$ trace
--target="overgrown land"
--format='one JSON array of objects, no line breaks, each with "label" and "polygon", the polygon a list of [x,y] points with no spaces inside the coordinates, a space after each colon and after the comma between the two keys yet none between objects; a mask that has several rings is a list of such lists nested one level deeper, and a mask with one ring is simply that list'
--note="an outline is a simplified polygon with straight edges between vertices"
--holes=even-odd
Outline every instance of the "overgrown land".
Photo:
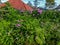
[{"label": "overgrown land", "polygon": [[60,12],[59,11],[47,10],[43,11],[45,10],[40,11],[42,10],[38,11],[34,11],[32,12],[24,11],[26,12],[22,11],[24,12],[20,11],[19,11],[7,5],[6,7],[0,9],[0,45],[60,45]]}]

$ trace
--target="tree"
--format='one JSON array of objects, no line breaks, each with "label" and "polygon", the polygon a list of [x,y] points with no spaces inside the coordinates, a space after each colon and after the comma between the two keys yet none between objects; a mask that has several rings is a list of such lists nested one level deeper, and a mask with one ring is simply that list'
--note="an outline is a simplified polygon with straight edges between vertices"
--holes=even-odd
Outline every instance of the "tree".
[{"label": "tree", "polygon": [[42,0],[34,0],[34,6],[37,7],[39,5],[40,1],[44,1]]},{"label": "tree", "polygon": [[55,4],[55,0],[46,0],[46,6],[50,6]]},{"label": "tree", "polygon": [[46,7],[53,9],[55,5],[55,0],[46,0]]},{"label": "tree", "polygon": [[27,4],[30,6],[32,6],[32,4],[29,0]]},{"label": "tree", "polygon": [[38,0],[35,0],[34,2],[34,6],[37,7],[38,3]]},{"label": "tree", "polygon": [[46,0],[46,2],[53,3],[55,1],[53,0]]}]

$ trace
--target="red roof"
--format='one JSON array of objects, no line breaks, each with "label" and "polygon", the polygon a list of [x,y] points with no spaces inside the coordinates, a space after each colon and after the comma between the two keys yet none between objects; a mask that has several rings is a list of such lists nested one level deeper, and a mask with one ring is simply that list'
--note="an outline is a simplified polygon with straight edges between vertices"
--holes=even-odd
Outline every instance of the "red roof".
[{"label": "red roof", "polygon": [[[10,0],[8,1],[12,7],[18,10],[23,10],[32,11],[33,9],[28,5],[24,3],[20,0]],[[6,5],[4,4],[0,4],[0,7],[4,7]]]},{"label": "red roof", "polygon": [[19,10],[26,10],[30,11],[33,10],[31,7],[24,3],[20,0],[9,0],[9,2],[13,8],[15,8]]}]

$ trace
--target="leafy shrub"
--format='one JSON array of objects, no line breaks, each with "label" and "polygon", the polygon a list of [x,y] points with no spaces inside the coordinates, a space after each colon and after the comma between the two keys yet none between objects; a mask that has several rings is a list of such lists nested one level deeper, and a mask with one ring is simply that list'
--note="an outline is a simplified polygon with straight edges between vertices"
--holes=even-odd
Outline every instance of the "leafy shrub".
[{"label": "leafy shrub", "polygon": [[7,12],[3,11],[4,12],[0,11],[1,16],[0,14],[0,16],[1,20],[0,18],[0,45],[52,45],[50,44],[55,45],[60,45],[60,34],[59,36],[60,32],[60,13],[57,11],[50,11],[52,10],[48,11],[50,10],[45,11],[44,10],[42,14],[40,14],[36,11],[32,12],[33,13],[24,12],[22,13],[15,9],[7,5],[4,9],[3,7],[2,10],[7,10]]}]

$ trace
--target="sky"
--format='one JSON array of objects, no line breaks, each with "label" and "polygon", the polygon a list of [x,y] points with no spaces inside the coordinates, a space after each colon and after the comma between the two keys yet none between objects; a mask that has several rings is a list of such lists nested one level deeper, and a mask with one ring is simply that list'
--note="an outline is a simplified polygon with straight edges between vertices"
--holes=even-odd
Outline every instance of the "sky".
[{"label": "sky", "polygon": [[[44,0],[40,2],[38,6],[43,7],[45,6],[45,0]],[[26,3],[28,3],[26,2],[31,1],[32,4],[33,4],[33,2],[35,0],[32,0],[32,1],[31,0],[27,0],[29,1],[25,0],[21,0]]]},{"label": "sky", "polygon": [[[43,7],[45,7],[46,0],[44,0],[40,2],[38,6]],[[23,0],[23,2],[27,3],[29,1],[33,2],[32,3],[32,5],[34,0],[30,1],[32,0],[30,0],[26,1],[28,0]],[[60,0],[55,0],[55,1],[57,4],[58,6],[60,4]]]},{"label": "sky", "polygon": [[[46,7],[45,6],[46,1],[44,0],[40,2],[38,6],[42,7]],[[24,3],[28,3],[28,1],[31,1],[32,5],[34,0],[22,0]],[[57,4],[58,6],[60,4],[60,0],[55,0],[55,1]],[[1,0],[2,2],[6,2],[8,0]]]},{"label": "sky", "polygon": [[[45,0],[44,0],[40,2],[38,6],[43,7],[45,6]],[[29,1],[34,5],[33,3],[35,1],[33,0],[32,1],[30,0],[26,1],[28,0],[23,0],[23,2],[28,3],[28,1]]]}]

